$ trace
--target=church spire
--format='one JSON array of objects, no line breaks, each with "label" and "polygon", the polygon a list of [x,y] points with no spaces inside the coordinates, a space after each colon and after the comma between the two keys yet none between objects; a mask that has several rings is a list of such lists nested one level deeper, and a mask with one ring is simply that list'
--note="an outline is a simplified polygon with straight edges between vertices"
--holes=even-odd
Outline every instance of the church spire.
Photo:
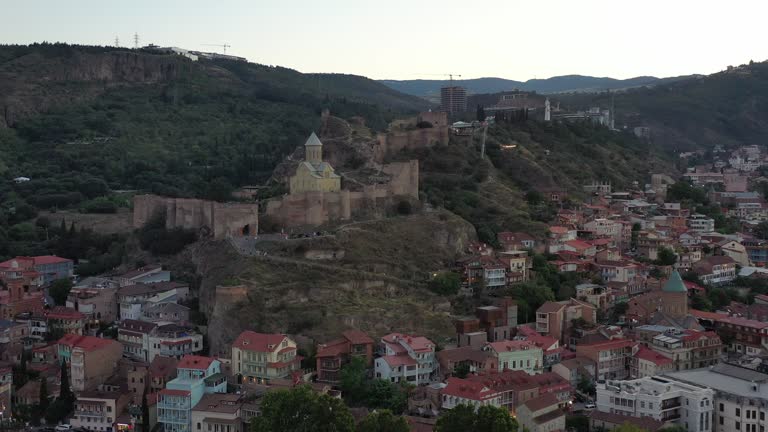
[{"label": "church spire", "polygon": [[305,160],[312,164],[318,164],[322,162],[322,143],[315,133],[316,132],[312,132],[312,133],[305,143]]}]

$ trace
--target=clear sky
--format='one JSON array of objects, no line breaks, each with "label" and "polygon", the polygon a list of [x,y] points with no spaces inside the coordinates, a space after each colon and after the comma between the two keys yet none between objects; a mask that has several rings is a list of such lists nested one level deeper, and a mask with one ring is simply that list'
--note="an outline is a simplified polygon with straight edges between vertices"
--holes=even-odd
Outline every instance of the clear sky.
[{"label": "clear sky", "polygon": [[141,43],[201,50],[217,50],[202,44],[231,44],[228,53],[243,56],[254,62],[291,67],[303,72],[334,72],[360,74],[377,79],[443,79],[435,74],[453,73],[468,78],[492,76],[521,80],[573,74],[627,78],[640,75],[671,76],[693,73],[713,73],[732,65],[768,59],[768,37],[764,21],[768,11],[767,0],[487,0],[483,1],[425,0],[153,0],[0,0],[0,43],[62,42],[111,45],[117,35],[122,46],[133,46],[133,33],[139,33]]}]

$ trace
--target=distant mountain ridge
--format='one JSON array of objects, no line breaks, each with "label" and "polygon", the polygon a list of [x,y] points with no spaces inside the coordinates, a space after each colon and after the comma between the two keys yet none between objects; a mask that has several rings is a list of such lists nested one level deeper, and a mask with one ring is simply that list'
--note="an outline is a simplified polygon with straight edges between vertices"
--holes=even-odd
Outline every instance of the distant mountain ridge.
[{"label": "distant mountain ridge", "polygon": [[[463,86],[472,94],[497,93],[516,89],[541,93],[597,92],[609,89],[614,90],[656,85],[662,83],[684,79],[691,76],[660,78],[649,76],[641,76],[622,80],[608,77],[597,77],[577,75],[566,75],[543,79],[531,79],[524,82],[493,77],[459,80],[453,80],[453,84]],[[421,97],[438,97],[441,87],[450,85],[450,80],[380,80],[380,82],[399,92]]]}]

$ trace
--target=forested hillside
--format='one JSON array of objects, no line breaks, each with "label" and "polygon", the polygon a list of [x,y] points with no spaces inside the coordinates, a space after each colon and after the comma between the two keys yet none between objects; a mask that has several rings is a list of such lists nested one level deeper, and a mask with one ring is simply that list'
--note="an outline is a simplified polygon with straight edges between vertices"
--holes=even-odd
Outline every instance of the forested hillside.
[{"label": "forested hillside", "polygon": [[[614,94],[617,119],[617,127],[647,126],[651,128],[651,137],[654,142],[669,150],[711,149],[714,145],[735,146],[768,143],[768,63],[762,62],[741,66],[728,71],[656,86],[652,88],[640,88]],[[558,96],[564,106],[575,109],[595,106],[610,107],[610,94],[602,94]]]}]

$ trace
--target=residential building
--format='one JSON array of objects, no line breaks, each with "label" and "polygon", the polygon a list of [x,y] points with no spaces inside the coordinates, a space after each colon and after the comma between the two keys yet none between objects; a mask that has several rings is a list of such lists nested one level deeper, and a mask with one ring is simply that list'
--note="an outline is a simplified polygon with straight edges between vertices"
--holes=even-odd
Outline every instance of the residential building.
[{"label": "residential building", "polygon": [[149,359],[149,338],[150,332],[157,326],[154,323],[135,320],[127,319],[120,322],[118,329],[118,340],[123,346],[123,353],[125,357],[141,361],[150,362],[154,359]]},{"label": "residential building", "polygon": [[567,341],[566,336],[572,325],[573,320],[582,319],[588,323],[596,323],[596,307],[590,304],[576,299],[571,299],[567,301],[555,302],[546,302],[536,311],[536,331],[544,335],[547,335],[558,339],[562,345]]},{"label": "residential building", "polygon": [[122,345],[118,341],[90,336],[81,336],[73,334],[66,334],[57,342],[58,358],[64,361],[70,370],[71,388],[76,392],[95,389],[99,385],[104,383],[113,374],[122,355],[123,351]]},{"label": "residential building", "polygon": [[530,269],[532,265],[532,261],[526,250],[520,250],[516,251],[510,251],[500,252],[498,260],[505,264],[507,273],[506,278],[508,283],[519,283],[526,282],[530,277]]},{"label": "residential building", "polygon": [[152,284],[166,282],[170,282],[171,271],[164,271],[161,265],[147,265],[111,278],[118,283],[120,287],[128,286],[138,284]]},{"label": "residential building", "polygon": [[225,393],[227,384],[226,377],[221,371],[221,364],[218,360],[207,357],[188,355],[181,359],[177,366],[177,377],[167,383],[166,388],[158,393],[157,414],[158,422],[162,424],[164,432],[190,432],[194,430],[192,424],[192,410],[201,400],[205,394],[220,393]]},{"label": "residential building", "polygon": [[240,394],[226,394],[214,393],[212,394],[205,394],[201,399],[193,408],[191,412],[191,418],[194,431],[243,432],[243,421],[241,417],[241,410],[244,403],[244,395]]},{"label": "residential building", "polygon": [[119,392],[97,391],[94,390],[77,393],[77,397],[73,414],[70,419],[70,423],[73,428],[83,428],[91,431],[110,432],[119,432],[117,420],[127,406],[131,396],[127,394],[123,394]]},{"label": "residential building", "polygon": [[536,245],[536,239],[529,234],[522,232],[501,232],[497,234],[497,240],[502,247],[504,251],[514,251],[533,250]]},{"label": "residential building", "polygon": [[176,303],[187,298],[189,291],[188,285],[172,282],[162,282],[150,284],[136,284],[123,286],[118,289],[117,296],[120,320],[129,319],[139,320],[142,316],[142,307],[149,302],[149,306],[164,302],[169,302]]},{"label": "residential building", "polygon": [[0,364],[0,404],[3,408],[0,412],[0,421],[4,420],[5,418],[12,417],[13,409],[14,392],[13,387],[13,364],[4,362]]},{"label": "residential building", "polygon": [[602,341],[591,343],[581,343],[576,346],[576,353],[595,362],[596,368],[596,373],[595,378],[599,380],[614,379],[625,379],[628,375],[632,356],[637,343],[631,340],[625,339],[615,339],[617,340]]},{"label": "residential building", "polygon": [[717,332],[730,334],[732,339],[728,348],[729,351],[752,356],[756,356],[768,353],[768,322],[762,322],[740,317],[718,317],[714,322]]},{"label": "residential building", "polygon": [[695,386],[706,387],[714,391],[714,411],[712,415],[712,432],[728,432],[735,431],[754,432],[765,431],[768,427],[768,422],[765,418],[768,414],[768,375],[750,369],[728,364],[719,364],[709,368],[703,368],[669,373],[664,378],[672,379]]},{"label": "residential building", "polygon": [[466,111],[467,107],[467,93],[465,88],[458,86],[447,86],[441,88],[441,110],[451,115],[462,113]]},{"label": "residential building", "polygon": [[72,288],[66,301],[66,306],[82,313],[85,317],[87,329],[97,330],[101,324],[115,322],[119,316],[116,299],[117,287],[115,283],[110,284],[98,284],[94,286]]},{"label": "residential building", "polygon": [[404,381],[416,385],[428,383],[435,377],[439,369],[439,365],[435,356],[436,345],[426,337],[392,333],[381,338],[382,348],[381,357],[375,359],[374,364],[375,377],[394,382]]},{"label": "residential building", "polygon": [[142,308],[142,313],[141,320],[161,324],[177,324],[181,325],[189,322],[189,318],[190,308],[176,303],[168,302],[164,302],[153,305],[148,305]]},{"label": "residential building", "polygon": [[487,372],[498,371],[497,365],[498,361],[488,350],[480,350],[471,346],[465,346],[456,348],[442,350],[436,353],[437,358],[441,375],[444,379],[450,377],[458,366],[465,365],[468,367],[470,373],[483,373]]},{"label": "residential building", "polygon": [[714,427],[714,407],[715,391],[704,386],[686,383],[667,376],[663,377],[655,376],[625,381],[608,381],[604,383],[598,382],[596,386],[597,394],[596,400],[597,410],[603,412],[620,414],[635,417],[649,417],[668,424],[678,425],[690,431],[711,432]]},{"label": "residential building", "polygon": [[349,330],[342,333],[342,337],[326,344],[322,344],[318,345],[316,355],[317,380],[321,382],[336,383],[340,383],[340,371],[342,366],[350,362],[353,358],[358,357],[362,358],[366,367],[370,368],[373,364],[373,350],[374,340],[360,330]]},{"label": "residential building", "polygon": [[29,312],[16,315],[16,322],[26,325],[28,329],[25,336],[36,341],[41,342],[45,340],[48,333],[48,327],[46,318],[43,313],[36,314]]},{"label": "residential building", "polygon": [[176,378],[177,370],[178,360],[172,357],[156,356],[149,365],[149,377],[150,393],[156,393],[165,388],[167,383],[175,378]]},{"label": "residential building", "polygon": [[509,370],[522,370],[530,374],[534,374],[541,373],[543,369],[543,350],[530,341],[524,340],[508,340],[488,343],[483,349],[497,359],[498,368],[500,371]]},{"label": "residential building", "polygon": [[293,372],[300,369],[301,357],[297,355],[297,347],[295,342],[285,334],[266,334],[249,331],[243,331],[232,345],[232,374],[238,376],[242,382],[267,384],[274,379],[282,379],[290,377]]},{"label": "residential building", "polygon": [[630,360],[630,371],[629,376],[632,378],[641,378],[658,375],[667,372],[673,371],[674,367],[673,360],[653,350],[642,345],[639,345],[635,353]]},{"label": "residential building", "polygon": [[165,324],[154,327],[150,332],[148,336],[148,357],[146,361],[150,362],[158,355],[173,357],[179,359],[184,356],[201,352],[203,349],[203,336],[190,326],[171,324]]},{"label": "residential building", "polygon": [[665,332],[654,337],[649,347],[656,352],[672,360],[671,370],[675,371],[700,368],[714,365],[719,362],[722,351],[722,342],[717,333],[710,331],[703,332],[694,330],[677,330]]},{"label": "residential building", "polygon": [[0,270],[5,271],[16,269],[23,269],[28,270],[32,269],[40,275],[43,285],[48,284],[59,279],[69,279],[73,277],[74,273],[74,266],[72,260],[55,256],[37,256],[33,257],[16,257],[10,260],[0,263]]},{"label": "residential building", "polygon": [[713,285],[718,285],[725,284],[732,281],[737,278],[736,269],[736,261],[732,258],[728,256],[711,256],[701,260],[693,265],[693,271],[698,274],[699,278],[704,284]]},{"label": "residential building", "polygon": [[584,379],[591,381],[595,381],[596,371],[595,362],[589,358],[578,356],[574,358],[564,360],[559,363],[552,365],[552,372],[560,376],[569,382],[572,387],[576,388],[581,380]]},{"label": "residential building", "polygon": [[597,410],[593,410],[589,415],[589,423],[590,431],[597,430],[611,431],[626,424],[634,425],[644,432],[658,432],[663,430],[664,423],[649,417],[635,417],[616,413],[604,412]]},{"label": "residential building", "polygon": [[53,334],[67,334],[84,335],[85,315],[72,308],[63,306],[57,306],[45,312],[48,330]]},{"label": "residential building", "polygon": [[480,255],[464,261],[464,273],[466,282],[468,286],[472,287],[478,284],[484,284],[485,289],[494,291],[505,287],[507,283],[507,263],[501,260],[491,256]]},{"label": "residential building", "polygon": [[692,214],[688,219],[688,226],[694,231],[702,233],[707,233],[714,232],[715,228],[715,223],[714,219],[704,215],[700,214]]},{"label": "residential building", "polygon": [[531,432],[552,432],[565,430],[565,411],[560,409],[558,401],[554,394],[545,394],[524,403],[517,409],[517,419],[521,427],[526,429]]},{"label": "residential building", "polygon": [[757,239],[746,239],[741,242],[745,247],[747,252],[749,261],[754,265],[763,267],[768,266],[768,241]]},{"label": "residential building", "polygon": [[481,382],[475,382],[460,378],[450,377],[446,382],[446,386],[441,390],[442,404],[442,409],[452,409],[459,405],[469,405],[478,408],[481,406],[493,406],[498,407],[502,406],[501,396],[500,392],[488,387]]}]

